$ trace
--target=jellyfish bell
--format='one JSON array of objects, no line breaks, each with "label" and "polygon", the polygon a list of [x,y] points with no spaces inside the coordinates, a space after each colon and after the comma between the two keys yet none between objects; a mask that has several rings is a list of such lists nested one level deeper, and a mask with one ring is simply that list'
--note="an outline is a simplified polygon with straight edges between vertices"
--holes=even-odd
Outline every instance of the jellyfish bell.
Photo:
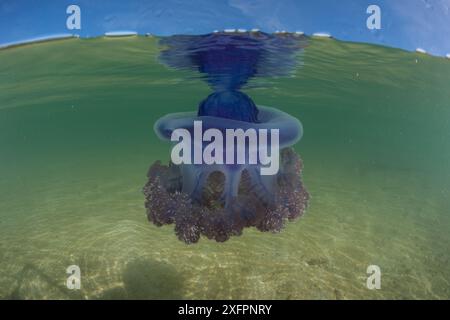
[{"label": "jellyfish bell", "polygon": [[216,92],[211,94],[199,104],[198,115],[201,116],[212,116],[250,122],[257,122],[258,114],[258,109],[253,101],[245,94],[239,91],[229,90]]},{"label": "jellyfish bell", "polygon": [[219,117],[205,116],[197,116],[193,113],[182,113],[166,115],[157,121],[154,127],[156,133],[162,140],[176,141],[177,143],[172,150],[171,156],[173,164],[225,164],[229,165],[238,164],[244,165],[246,164],[261,165],[260,171],[261,175],[275,175],[278,171],[279,148],[289,147],[299,141],[303,133],[303,129],[299,120],[277,109],[266,107],[259,107],[259,119],[258,123],[252,123]]}]

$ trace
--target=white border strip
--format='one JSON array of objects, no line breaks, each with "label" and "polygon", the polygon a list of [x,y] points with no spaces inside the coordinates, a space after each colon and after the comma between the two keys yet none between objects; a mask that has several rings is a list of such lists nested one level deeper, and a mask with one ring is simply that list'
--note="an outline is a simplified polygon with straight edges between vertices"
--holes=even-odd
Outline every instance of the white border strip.
[{"label": "white border strip", "polygon": [[314,32],[312,36],[314,37],[323,38],[332,38],[332,35],[327,33],[317,32],[315,34]]},{"label": "white border strip", "polygon": [[416,51],[417,53],[426,54],[427,54],[427,51],[425,49],[421,48],[417,48]]},{"label": "white border strip", "polygon": [[0,49],[11,47],[19,46],[23,45],[36,43],[49,41],[66,39],[73,38],[79,38],[79,36],[78,35],[70,34],[56,34],[54,35],[53,35],[38,37],[30,39],[23,40],[2,44],[0,44]]},{"label": "white border strip", "polygon": [[133,36],[137,36],[137,32],[133,31],[110,31],[112,32],[107,32],[103,35],[106,37],[124,37]]}]

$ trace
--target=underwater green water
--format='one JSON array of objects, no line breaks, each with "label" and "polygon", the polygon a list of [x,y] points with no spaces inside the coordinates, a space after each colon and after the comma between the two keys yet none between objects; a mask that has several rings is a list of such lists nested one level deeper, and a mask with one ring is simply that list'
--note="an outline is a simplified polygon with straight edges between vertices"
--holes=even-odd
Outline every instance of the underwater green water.
[{"label": "underwater green water", "polygon": [[[291,223],[279,234],[263,233],[250,229],[222,244],[202,238],[198,244],[188,246],[177,239],[171,226],[157,227],[147,221],[142,191],[148,167],[156,160],[169,161],[170,144],[158,141],[152,129],[154,121],[166,113],[195,110],[198,103],[211,91],[203,81],[186,71],[170,70],[157,61],[159,50],[156,38],[133,37],[112,39],[76,39],[50,42],[0,50],[0,299],[111,299],[116,298],[145,299],[171,298],[250,299],[407,299],[411,298],[450,299],[450,60],[376,46],[341,42],[329,39],[313,39],[299,58],[299,65],[293,77],[259,80],[262,84],[245,90],[257,104],[277,107],[299,118],[305,129],[304,137],[295,147],[304,160],[304,181],[312,198],[305,217]],[[66,288],[66,267],[74,264],[81,268],[81,290],[73,291]],[[381,268],[381,290],[369,290],[366,286],[366,267],[374,264]]]}]

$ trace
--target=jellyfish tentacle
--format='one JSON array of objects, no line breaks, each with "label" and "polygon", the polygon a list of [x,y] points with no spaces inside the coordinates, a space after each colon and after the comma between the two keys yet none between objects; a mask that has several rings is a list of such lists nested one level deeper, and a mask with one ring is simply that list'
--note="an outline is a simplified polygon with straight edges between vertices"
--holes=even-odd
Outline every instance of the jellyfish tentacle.
[{"label": "jellyfish tentacle", "polygon": [[240,180],[242,172],[242,166],[237,168],[227,168],[230,169],[224,172],[225,176],[225,183],[221,199],[224,203],[225,210],[231,207],[233,199],[237,198],[239,189]]},{"label": "jellyfish tentacle", "polygon": [[203,170],[199,172],[199,173],[197,181],[191,193],[191,198],[195,201],[199,202],[202,200],[202,196],[203,190],[206,185],[209,176],[211,172],[211,170]]},{"label": "jellyfish tentacle", "polygon": [[261,176],[259,172],[259,167],[252,167],[248,169],[250,177],[250,190],[255,193],[258,198],[265,203],[270,204],[274,203],[275,199],[272,190],[273,190],[274,178],[272,178],[276,176]]},{"label": "jellyfish tentacle", "polygon": [[194,190],[197,179],[198,170],[196,170],[194,166],[191,166],[181,165],[181,170],[183,179],[182,182],[182,192],[191,195],[192,191]]}]

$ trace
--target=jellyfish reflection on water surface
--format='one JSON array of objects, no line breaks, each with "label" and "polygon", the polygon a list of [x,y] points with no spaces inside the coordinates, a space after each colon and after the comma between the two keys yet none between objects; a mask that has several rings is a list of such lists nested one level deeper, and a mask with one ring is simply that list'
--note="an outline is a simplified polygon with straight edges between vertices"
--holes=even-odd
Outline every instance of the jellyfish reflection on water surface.
[{"label": "jellyfish reflection on water surface", "polygon": [[[224,133],[228,129],[277,129],[279,133],[279,169],[275,175],[261,175],[262,163],[225,164],[176,164],[162,165],[160,161],[155,162],[148,171],[148,180],[143,190],[148,219],[156,225],[175,224],[175,232],[179,239],[189,244],[197,242],[202,235],[222,243],[234,235],[240,235],[245,227],[255,227],[261,231],[280,232],[287,220],[292,220],[302,215],[307,207],[309,195],[301,181],[302,161],[291,147],[301,138],[303,131],[301,124],[297,119],[279,110],[255,105],[251,98],[239,90],[253,77],[287,76],[296,66],[296,54],[306,45],[306,37],[294,34],[272,34],[258,33],[217,33],[199,36],[174,36],[160,40],[167,48],[161,52],[161,61],[170,67],[196,70],[205,77],[214,92],[199,103],[198,112],[170,114],[159,119],[155,125],[156,134],[162,139],[170,141],[174,129],[182,128],[194,133],[194,121],[201,121],[205,128],[216,129]],[[270,149],[271,140],[266,147]],[[205,148],[204,142],[200,148]]]}]

